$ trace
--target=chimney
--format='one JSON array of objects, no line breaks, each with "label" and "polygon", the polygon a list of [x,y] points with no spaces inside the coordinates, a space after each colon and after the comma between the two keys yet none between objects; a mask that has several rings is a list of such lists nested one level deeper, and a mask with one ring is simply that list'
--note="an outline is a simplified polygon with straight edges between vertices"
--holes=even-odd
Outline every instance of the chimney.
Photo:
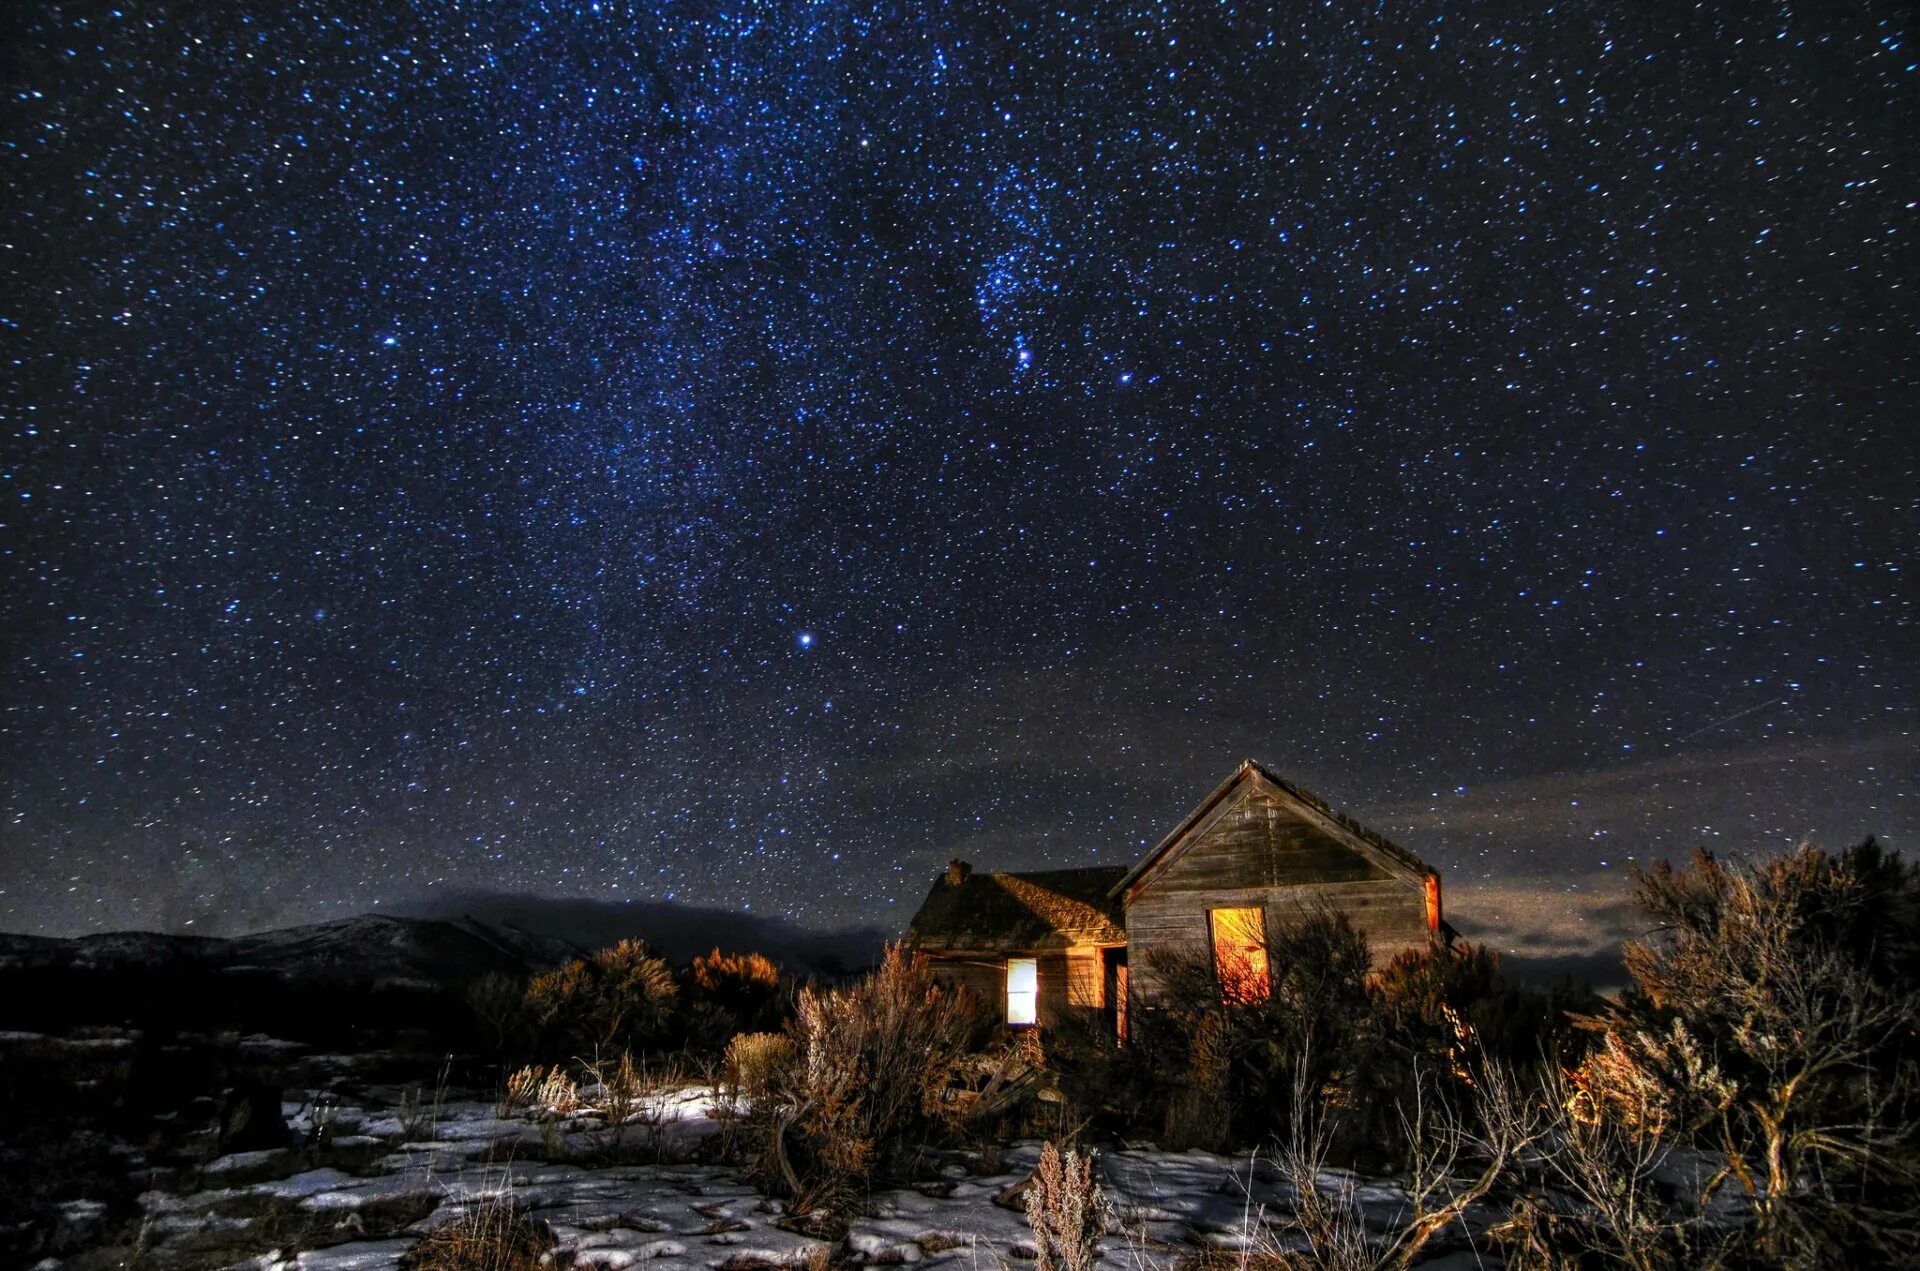
[{"label": "chimney", "polygon": [[952,886],[958,886],[964,883],[972,871],[972,866],[966,862],[956,858],[950,861],[946,873],[946,882]]}]

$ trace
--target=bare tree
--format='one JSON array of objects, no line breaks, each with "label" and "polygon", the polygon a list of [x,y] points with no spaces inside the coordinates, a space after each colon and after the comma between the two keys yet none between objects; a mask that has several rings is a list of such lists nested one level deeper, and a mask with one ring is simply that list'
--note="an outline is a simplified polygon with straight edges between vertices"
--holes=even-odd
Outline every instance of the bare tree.
[{"label": "bare tree", "polygon": [[1537,1100],[1526,1098],[1510,1072],[1498,1063],[1482,1062],[1475,1084],[1482,1105],[1470,1119],[1444,1100],[1432,1098],[1433,1075],[1418,1076],[1410,1104],[1401,1109],[1409,1149],[1403,1210],[1387,1233],[1375,1239],[1367,1233],[1350,1180],[1323,1186],[1331,1135],[1326,1116],[1309,1114],[1310,1096],[1303,1080],[1296,1088],[1292,1133],[1276,1154],[1279,1171],[1297,1195],[1291,1226],[1306,1242],[1307,1265],[1349,1271],[1404,1271],[1425,1256],[1433,1242],[1452,1228],[1469,1239],[1468,1214],[1509,1180],[1522,1160],[1533,1154],[1550,1122]]},{"label": "bare tree", "polygon": [[478,1021],[485,1026],[496,1050],[504,1051],[516,1032],[523,1017],[523,1002],[525,987],[520,980],[497,971],[488,971],[467,985],[465,994],[467,1003]]}]

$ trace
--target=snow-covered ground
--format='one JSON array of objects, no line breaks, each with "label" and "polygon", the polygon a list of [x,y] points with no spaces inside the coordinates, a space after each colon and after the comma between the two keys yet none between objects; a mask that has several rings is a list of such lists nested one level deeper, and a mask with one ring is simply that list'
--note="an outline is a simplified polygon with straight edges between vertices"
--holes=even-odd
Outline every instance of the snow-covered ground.
[{"label": "snow-covered ground", "polygon": [[[959,1271],[1022,1265],[1035,1255],[1025,1215],[993,1199],[1023,1177],[1038,1157],[1038,1142],[1016,1144],[987,1167],[959,1153],[940,1158],[923,1184],[874,1194],[840,1245],[791,1229],[780,1204],[762,1196],[733,1169],[707,1164],[593,1164],[622,1156],[598,1119],[504,1116],[487,1103],[444,1104],[430,1133],[407,1134],[395,1109],[331,1109],[329,1164],[293,1149],[239,1154],[211,1161],[190,1191],[146,1193],[144,1242],[153,1266],[243,1266],[261,1271],[386,1271],[420,1235],[500,1196],[552,1228],[558,1265],[667,1271],[756,1271],[823,1264],[829,1255],[866,1264],[944,1263]],[[1102,1257],[1117,1270],[1169,1267],[1201,1246],[1235,1251],[1291,1210],[1291,1191],[1260,1163],[1203,1153],[1127,1149],[1102,1153],[1098,1169],[1116,1219]],[[724,1127],[708,1090],[688,1089],[657,1097],[640,1122],[624,1127],[620,1147],[643,1143],[647,1156],[686,1161]],[[1322,1184],[1352,1190],[1370,1227],[1384,1228],[1398,1216],[1406,1199],[1397,1186],[1328,1174]],[[310,1108],[288,1105],[296,1131],[309,1129]]]}]

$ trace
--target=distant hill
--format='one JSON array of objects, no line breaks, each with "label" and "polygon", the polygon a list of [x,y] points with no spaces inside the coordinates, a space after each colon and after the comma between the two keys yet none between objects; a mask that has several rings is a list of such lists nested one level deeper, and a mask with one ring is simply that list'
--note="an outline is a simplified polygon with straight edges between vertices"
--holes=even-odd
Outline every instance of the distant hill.
[{"label": "distant hill", "polygon": [[447,920],[365,915],[353,918],[231,938],[172,935],[148,932],[117,932],[63,939],[0,933],[0,971],[60,971],[90,973],[249,973],[298,987],[341,988],[402,984],[458,985],[492,971],[520,977],[558,964],[582,953],[574,943],[465,917]]},{"label": "distant hill", "polygon": [[489,972],[525,977],[626,938],[640,939],[659,954],[683,963],[718,946],[730,952],[760,952],[794,971],[834,975],[865,968],[875,962],[888,935],[878,930],[814,933],[787,921],[743,912],[660,903],[619,904],[586,900],[555,900],[500,894],[453,895],[426,912],[370,915],[233,937],[209,937],[134,931],[61,938],[0,933],[0,971],[250,975],[304,988],[461,985]]},{"label": "distant hill", "polygon": [[792,971],[834,975],[867,969],[878,961],[885,942],[898,936],[877,927],[815,932],[788,920],[743,911],[656,901],[614,902],[586,899],[558,899],[499,893],[457,893],[400,906],[399,911],[430,918],[454,916],[565,941],[591,950],[634,937],[673,961],[686,962],[717,947],[729,952],[759,952]]}]

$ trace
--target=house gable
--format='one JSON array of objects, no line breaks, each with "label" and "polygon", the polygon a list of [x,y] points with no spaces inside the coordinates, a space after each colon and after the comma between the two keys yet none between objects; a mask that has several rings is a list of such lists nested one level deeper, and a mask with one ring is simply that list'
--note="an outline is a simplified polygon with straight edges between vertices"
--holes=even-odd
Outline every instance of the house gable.
[{"label": "house gable", "polygon": [[1395,882],[1421,889],[1433,871],[1411,854],[1331,810],[1321,799],[1275,776],[1249,759],[1240,766],[1116,884],[1110,894],[1129,907],[1176,872],[1183,888],[1275,888],[1334,883]]}]

